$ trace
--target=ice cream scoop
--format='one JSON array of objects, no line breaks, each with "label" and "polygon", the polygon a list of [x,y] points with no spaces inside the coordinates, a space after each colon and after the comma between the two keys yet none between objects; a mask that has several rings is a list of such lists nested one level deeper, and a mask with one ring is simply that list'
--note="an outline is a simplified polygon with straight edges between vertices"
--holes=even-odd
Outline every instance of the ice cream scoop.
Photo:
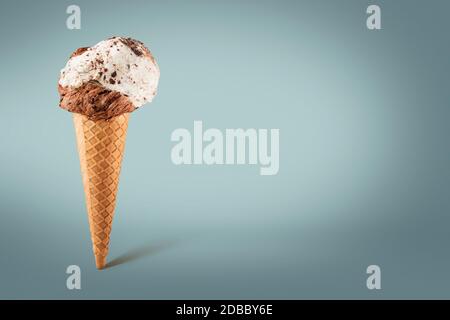
[{"label": "ice cream scoop", "polygon": [[58,85],[58,89],[61,96],[60,107],[69,111],[86,115],[91,119],[107,119],[127,112],[131,112],[148,102],[152,101],[157,92],[160,73],[159,68],[151,53],[142,42],[130,38],[118,37],[113,37],[102,41],[91,47],[79,48],[72,54],[65,67],[61,70]]},{"label": "ice cream scoop", "polygon": [[129,38],[113,37],[88,48],[79,48],[73,53],[66,65],[61,71],[58,83],[58,90],[61,96],[60,107],[73,113],[73,120],[75,128],[91,236],[96,265],[98,269],[106,268],[113,217],[115,213],[116,200],[130,112],[151,101],[156,94],[160,74],[158,66],[150,51],[140,41]]}]

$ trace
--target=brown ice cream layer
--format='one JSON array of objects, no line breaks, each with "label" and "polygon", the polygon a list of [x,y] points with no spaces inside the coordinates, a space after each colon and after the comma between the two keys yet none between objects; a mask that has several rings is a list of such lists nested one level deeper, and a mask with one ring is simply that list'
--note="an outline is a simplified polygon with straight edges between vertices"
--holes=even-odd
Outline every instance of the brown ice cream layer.
[{"label": "brown ice cream layer", "polygon": [[94,80],[88,82],[77,88],[69,88],[58,85],[58,90],[61,97],[60,102],[60,107],[71,112],[77,113],[85,115],[92,120],[109,119],[121,115],[121,114],[134,111],[136,108],[130,100],[128,96],[124,95],[119,92],[107,89],[98,82]]}]

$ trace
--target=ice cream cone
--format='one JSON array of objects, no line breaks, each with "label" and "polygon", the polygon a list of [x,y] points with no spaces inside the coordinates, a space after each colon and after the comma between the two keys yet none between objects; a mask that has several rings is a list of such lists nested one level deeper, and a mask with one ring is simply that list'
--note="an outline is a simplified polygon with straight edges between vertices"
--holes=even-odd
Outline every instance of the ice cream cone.
[{"label": "ice cream cone", "polygon": [[97,268],[102,270],[106,265],[106,259],[109,248],[110,236],[116,201],[122,159],[123,157],[128,124],[129,114],[127,113],[105,120],[91,120],[86,116],[81,114],[73,113],[73,117],[77,140],[78,149],[81,167],[82,177],[86,200],[93,250]]},{"label": "ice cream cone", "polygon": [[75,127],[89,222],[94,254],[97,268],[101,269],[107,266],[107,256],[109,248],[110,236],[116,201],[122,159],[124,151],[129,114],[151,102],[156,95],[160,76],[160,71],[155,59],[149,49],[140,41],[127,37],[115,36],[101,41],[90,47],[81,47],[74,51],[61,71],[58,81],[58,92],[60,96],[59,106],[72,113]]}]

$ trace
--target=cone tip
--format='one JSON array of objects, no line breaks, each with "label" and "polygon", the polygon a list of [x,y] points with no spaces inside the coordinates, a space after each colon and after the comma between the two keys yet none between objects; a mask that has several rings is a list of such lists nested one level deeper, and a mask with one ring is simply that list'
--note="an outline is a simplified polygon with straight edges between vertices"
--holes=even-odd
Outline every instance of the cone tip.
[{"label": "cone tip", "polygon": [[97,269],[99,269],[100,270],[105,268],[106,266],[106,256],[96,256],[95,259]]}]

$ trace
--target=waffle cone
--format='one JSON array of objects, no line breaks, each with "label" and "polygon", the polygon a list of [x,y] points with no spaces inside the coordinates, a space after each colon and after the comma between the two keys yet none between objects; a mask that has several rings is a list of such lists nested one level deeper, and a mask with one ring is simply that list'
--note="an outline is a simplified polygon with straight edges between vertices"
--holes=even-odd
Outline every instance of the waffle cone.
[{"label": "waffle cone", "polygon": [[109,248],[110,236],[116,201],[122,158],[123,158],[128,122],[129,114],[127,113],[118,116],[107,120],[91,120],[87,117],[81,114],[73,113],[73,117],[76,134],[84,189],[89,220],[90,231],[95,259],[97,268],[101,269],[105,267]]}]

